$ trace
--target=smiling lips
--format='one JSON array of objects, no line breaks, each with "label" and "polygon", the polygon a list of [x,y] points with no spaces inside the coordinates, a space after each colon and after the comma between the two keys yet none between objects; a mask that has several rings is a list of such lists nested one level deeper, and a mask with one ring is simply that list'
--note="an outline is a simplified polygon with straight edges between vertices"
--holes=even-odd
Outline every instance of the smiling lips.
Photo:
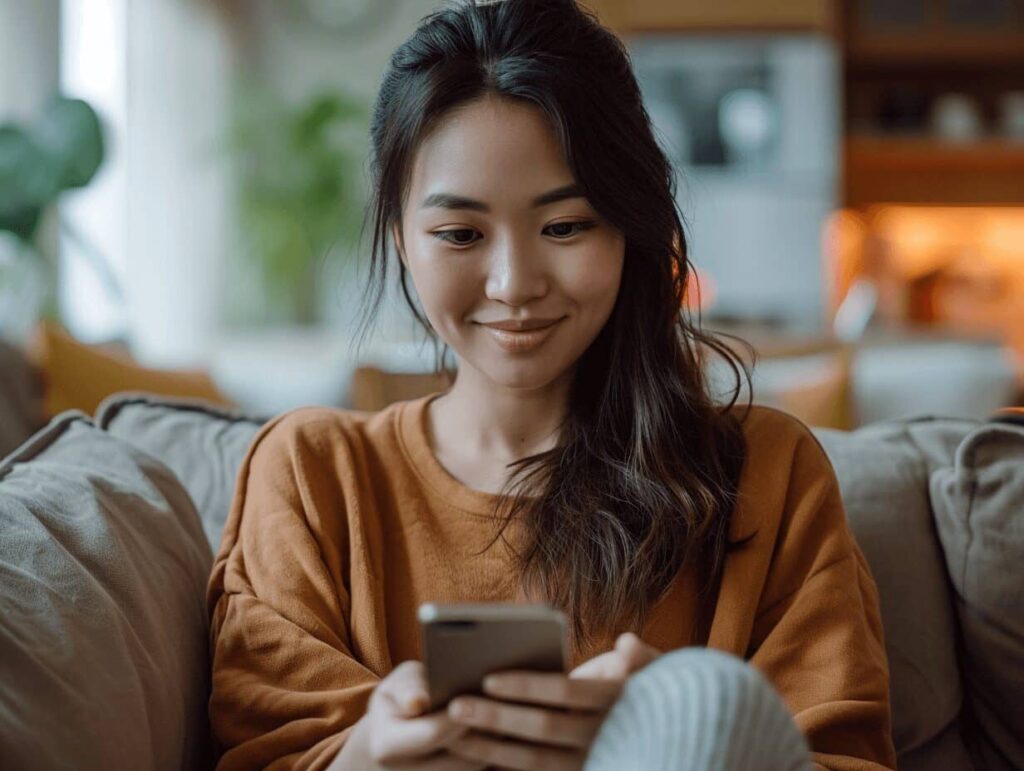
[{"label": "smiling lips", "polygon": [[562,318],[537,318],[517,320],[512,319],[489,322],[480,322],[500,347],[509,352],[514,353],[526,352],[539,347],[548,339]]}]

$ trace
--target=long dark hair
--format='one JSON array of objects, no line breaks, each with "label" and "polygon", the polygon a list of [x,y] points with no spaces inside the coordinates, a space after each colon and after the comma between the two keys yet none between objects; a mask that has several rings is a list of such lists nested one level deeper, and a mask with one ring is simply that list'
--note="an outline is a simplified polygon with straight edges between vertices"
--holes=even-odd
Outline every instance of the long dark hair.
[{"label": "long dark hair", "polygon": [[[524,101],[544,112],[556,132],[573,175],[596,211],[625,235],[625,259],[620,290],[610,319],[576,366],[567,413],[555,449],[517,461],[500,507],[500,537],[513,520],[525,535],[515,546],[524,593],[567,611],[574,645],[586,645],[608,633],[641,629],[649,611],[684,567],[695,565],[700,571],[703,601],[710,602],[728,547],[728,522],[736,500],[745,447],[740,421],[733,411],[746,369],[731,348],[702,330],[683,302],[691,269],[681,217],[675,201],[675,172],[654,137],[627,52],[620,40],[573,0],[505,0],[483,4],[465,0],[429,14],[393,55],[382,82],[371,123],[373,196],[367,216],[373,233],[371,279],[375,285],[368,317],[373,318],[386,287],[389,263],[397,263],[402,292],[422,326],[437,339],[413,298],[402,262],[388,258],[389,233],[399,223],[416,147],[428,131],[453,108],[489,95]],[[732,369],[737,384],[727,405],[718,404],[709,392],[707,366],[710,355],[719,355]]]}]

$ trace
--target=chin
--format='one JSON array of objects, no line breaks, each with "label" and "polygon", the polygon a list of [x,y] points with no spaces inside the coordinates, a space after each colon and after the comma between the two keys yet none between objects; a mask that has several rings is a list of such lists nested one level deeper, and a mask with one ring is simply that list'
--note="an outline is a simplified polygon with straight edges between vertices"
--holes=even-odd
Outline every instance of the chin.
[{"label": "chin", "polygon": [[477,367],[490,381],[505,388],[521,390],[537,390],[545,388],[561,378],[569,369],[568,365],[562,366],[551,357],[539,356],[524,358],[518,361],[489,361]]}]

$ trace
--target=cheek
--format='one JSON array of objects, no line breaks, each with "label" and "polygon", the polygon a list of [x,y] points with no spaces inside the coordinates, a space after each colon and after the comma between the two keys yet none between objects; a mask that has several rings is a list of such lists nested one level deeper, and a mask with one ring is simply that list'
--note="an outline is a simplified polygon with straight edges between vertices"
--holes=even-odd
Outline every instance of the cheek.
[{"label": "cheek", "polygon": [[611,311],[620,288],[624,257],[622,247],[613,243],[604,245],[599,249],[591,250],[584,259],[565,263],[560,281],[568,295],[590,314],[606,317]]},{"label": "cheek", "polygon": [[472,272],[466,270],[466,265],[448,255],[439,255],[431,252],[427,244],[408,255],[408,268],[417,294],[429,320],[439,331],[445,328],[452,318],[460,318],[470,310],[477,296]]}]

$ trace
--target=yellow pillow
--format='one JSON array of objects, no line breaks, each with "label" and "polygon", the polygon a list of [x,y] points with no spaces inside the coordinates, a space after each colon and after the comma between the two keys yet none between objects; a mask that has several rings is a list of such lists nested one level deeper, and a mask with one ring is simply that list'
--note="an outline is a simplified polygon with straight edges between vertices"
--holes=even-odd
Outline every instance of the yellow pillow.
[{"label": "yellow pillow", "polygon": [[123,391],[143,391],[160,395],[200,399],[226,406],[233,406],[230,400],[222,394],[207,374],[198,370],[161,370],[145,368],[132,361],[127,355],[114,351],[111,347],[85,344],[77,340],[56,323],[44,320],[36,329],[29,353],[41,373],[44,389],[44,412],[48,419],[68,409],[79,409],[91,416],[106,396]]}]

